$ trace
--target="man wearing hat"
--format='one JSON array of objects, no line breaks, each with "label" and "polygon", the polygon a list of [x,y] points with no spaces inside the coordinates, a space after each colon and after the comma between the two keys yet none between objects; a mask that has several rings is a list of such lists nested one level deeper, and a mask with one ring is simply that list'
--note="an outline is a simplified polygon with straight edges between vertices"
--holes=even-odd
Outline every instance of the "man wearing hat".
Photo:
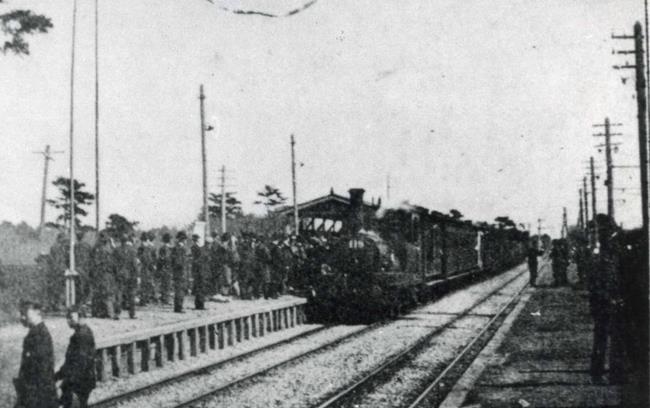
[{"label": "man wearing hat", "polygon": [[205,257],[201,248],[198,244],[200,237],[196,234],[192,234],[192,244],[190,249],[191,259],[191,269],[193,282],[192,283],[192,292],[194,295],[194,299],[195,309],[200,310],[205,310],[205,305],[204,293],[205,289],[204,276],[204,271],[207,267],[205,260]]},{"label": "man wearing hat", "polygon": [[19,308],[21,323],[30,330],[24,339],[21,363],[18,376],[14,381],[17,397],[16,408],[57,408],[58,404],[56,387],[54,375],[54,364],[53,343],[49,332],[43,321],[41,314],[41,305],[35,302],[27,301],[21,301]]},{"label": "man wearing hat", "polygon": [[171,255],[173,248],[171,244],[171,235],[168,233],[163,233],[162,240],[163,245],[158,249],[157,266],[157,270],[160,288],[160,302],[163,304],[169,304],[169,294],[171,287],[171,278],[172,274],[171,269]]},{"label": "man wearing hat", "polygon": [[176,236],[176,245],[173,247],[171,255],[171,261],[172,277],[174,289],[174,312],[179,313],[183,313],[183,303],[185,292],[185,275],[184,277],[186,252],[185,243],[187,236],[184,231],[179,231]]},{"label": "man wearing hat", "polygon": [[596,218],[596,227],[598,231],[598,247],[594,249],[595,261],[595,270],[589,274],[590,309],[594,322],[593,343],[590,370],[593,381],[598,383],[603,381],[605,370],[606,351],[609,355],[609,383],[622,383],[624,374],[623,364],[624,360],[623,323],[626,318],[623,314],[623,297],[619,267],[620,259],[620,243],[619,230],[612,218],[604,214],[598,214]]},{"label": "man wearing hat", "polygon": [[93,284],[92,291],[92,303],[91,308],[93,317],[106,318],[114,318],[117,305],[117,267],[113,247],[110,239],[105,232],[101,232],[91,254],[91,261],[90,278]]},{"label": "man wearing hat", "polygon": [[153,234],[145,232],[143,232],[141,236],[141,244],[138,249],[138,258],[140,262],[140,288],[139,293],[140,301],[140,305],[144,306],[151,302],[155,301],[155,295],[154,274],[156,258],[156,254],[153,245]]},{"label": "man wearing hat", "polygon": [[[122,298],[128,310],[130,318],[135,318],[135,307],[138,283],[138,279],[139,261],[137,255],[137,250],[134,248],[132,236],[125,234],[121,238],[121,245],[116,251],[118,263],[120,283]],[[119,317],[119,311],[116,316]]]},{"label": "man wearing hat", "polygon": [[96,385],[95,370],[95,340],[91,329],[86,325],[80,322],[79,310],[75,306],[67,310],[67,322],[70,328],[75,331],[72,335],[66,352],[64,364],[55,375],[55,380],[62,380],[61,388],[62,392],[60,402],[63,408],[68,408],[73,406],[73,393],[77,396],[80,408],[86,408],[89,396]]}]

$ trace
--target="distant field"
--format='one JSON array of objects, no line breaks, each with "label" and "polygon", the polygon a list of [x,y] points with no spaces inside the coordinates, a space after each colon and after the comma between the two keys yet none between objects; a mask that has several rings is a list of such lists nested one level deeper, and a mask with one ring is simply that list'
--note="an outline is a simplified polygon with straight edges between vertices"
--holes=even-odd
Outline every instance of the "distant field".
[{"label": "distant field", "polygon": [[4,273],[4,287],[0,288],[0,326],[17,321],[17,311],[16,306],[18,301],[23,298],[39,300],[43,295],[44,290],[43,277],[38,272],[37,266],[33,265],[2,265],[2,270]]}]

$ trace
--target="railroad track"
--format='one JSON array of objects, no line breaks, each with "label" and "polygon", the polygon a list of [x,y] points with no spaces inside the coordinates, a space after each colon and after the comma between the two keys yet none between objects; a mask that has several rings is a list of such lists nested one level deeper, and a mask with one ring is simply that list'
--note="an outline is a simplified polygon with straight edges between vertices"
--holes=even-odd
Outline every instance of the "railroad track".
[{"label": "railroad track", "polygon": [[[107,408],[119,406],[138,398],[156,393],[168,387],[172,387],[184,381],[200,376],[208,375],[226,365],[238,362],[258,354],[278,348],[289,343],[321,332],[329,327],[324,326],[300,334],[291,338],[278,342],[208,365],[168,378],[130,390],[126,392],[97,401],[88,406],[92,408]],[[342,342],[376,328],[388,322],[379,322],[359,330],[340,337],[335,340],[278,362],[261,370],[226,383],[221,386],[180,403],[176,407],[189,407],[211,396],[279,367],[301,359],[313,353],[321,351],[329,347],[333,347]]]},{"label": "railroad track", "polygon": [[[263,347],[241,355],[187,372],[175,377],[165,379],[94,403],[90,407],[97,408],[105,408],[119,406],[129,402],[164,390],[168,387],[178,386],[182,382],[196,377],[211,375],[227,364],[240,361],[257,354],[280,347],[290,342],[326,330],[326,326],[289,339]],[[359,330],[342,336],[333,341],[320,345],[256,371],[230,381],[180,402],[174,402],[176,408],[195,407],[212,398],[247,382],[252,381],[274,370],[299,361],[313,355],[334,347],[343,342],[391,323],[393,320],[378,322]],[[367,375],[361,380],[319,405],[319,407],[327,407],[334,406],[376,376],[399,361],[445,329],[452,325],[460,319],[517,279],[526,272],[521,272],[484,296],[477,302],[460,313],[456,318],[433,331],[418,341],[414,346],[394,357],[377,369]]]},{"label": "railroad track", "polygon": [[249,351],[199,368],[189,370],[176,376],[162,379],[158,381],[139,387],[129,390],[121,394],[112,396],[96,401],[88,406],[91,408],[106,408],[120,405],[128,401],[146,394],[152,393],[167,386],[198,376],[219,368],[227,364],[234,363],[291,342],[325,330],[327,326],[322,326],[304,332],[296,336]]},{"label": "railroad track", "polygon": [[[483,297],[473,305],[464,310],[449,321],[398,354],[394,356],[344,389],[329,397],[314,407],[319,408],[346,407],[360,406],[365,396],[388,379],[400,369],[412,362],[418,354],[426,351],[429,342],[433,339],[452,327],[462,319],[470,316],[473,311],[518,279],[527,272],[523,271]],[[499,328],[497,323],[504,319],[507,311],[512,307],[523,291],[529,285],[525,285],[516,292],[507,303],[500,308],[452,361],[442,369],[438,369],[438,373],[434,373],[435,377],[425,388],[415,395],[411,393],[403,397],[403,407],[413,408],[424,406],[437,406],[442,400],[448,391],[444,383],[451,384],[448,380],[451,374],[462,374],[460,367],[461,363],[467,363],[468,357],[471,351],[476,351],[478,345],[488,341],[493,332],[486,336],[491,329]]]}]

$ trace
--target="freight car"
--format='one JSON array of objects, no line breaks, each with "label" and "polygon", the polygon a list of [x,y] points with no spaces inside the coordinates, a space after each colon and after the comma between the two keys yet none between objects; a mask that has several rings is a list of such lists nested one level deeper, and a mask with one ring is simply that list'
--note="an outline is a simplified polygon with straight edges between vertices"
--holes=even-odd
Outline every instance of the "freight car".
[{"label": "freight car", "polygon": [[365,322],[396,315],[424,300],[479,277],[501,272],[524,261],[528,233],[517,229],[514,225],[502,225],[475,224],[420,207],[412,206],[386,210],[374,217],[363,213],[358,199],[355,204],[354,195],[361,189],[352,189],[348,214],[342,215],[343,226],[329,238],[331,250],[323,261],[323,268],[310,279],[310,313],[313,320],[332,321]]}]

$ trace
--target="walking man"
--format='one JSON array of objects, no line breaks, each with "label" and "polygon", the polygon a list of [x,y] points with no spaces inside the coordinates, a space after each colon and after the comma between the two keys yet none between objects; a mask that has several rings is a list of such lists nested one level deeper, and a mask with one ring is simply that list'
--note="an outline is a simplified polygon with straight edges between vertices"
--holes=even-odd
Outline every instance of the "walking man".
[{"label": "walking man", "polygon": [[24,339],[22,357],[18,377],[13,380],[17,396],[16,408],[58,408],[57,394],[54,376],[54,360],[52,339],[47,328],[42,320],[40,303],[28,301],[22,301],[19,308],[21,323],[30,329]]},{"label": "walking man", "polygon": [[184,231],[177,232],[176,241],[176,246],[173,247],[171,255],[171,265],[174,290],[174,313],[183,313],[183,303],[185,292],[185,275],[184,277],[186,252],[185,243],[187,236]]},{"label": "walking man", "polygon": [[79,312],[78,309],[73,307],[67,311],[67,322],[70,328],[74,330],[67,349],[64,363],[55,375],[55,380],[62,380],[61,388],[62,392],[60,402],[63,408],[69,408],[73,406],[73,395],[76,395],[79,402],[79,408],[86,408],[88,405],[88,399],[90,394],[96,385],[94,358],[95,358],[95,342],[93,334],[90,328],[86,325],[80,322]]}]

